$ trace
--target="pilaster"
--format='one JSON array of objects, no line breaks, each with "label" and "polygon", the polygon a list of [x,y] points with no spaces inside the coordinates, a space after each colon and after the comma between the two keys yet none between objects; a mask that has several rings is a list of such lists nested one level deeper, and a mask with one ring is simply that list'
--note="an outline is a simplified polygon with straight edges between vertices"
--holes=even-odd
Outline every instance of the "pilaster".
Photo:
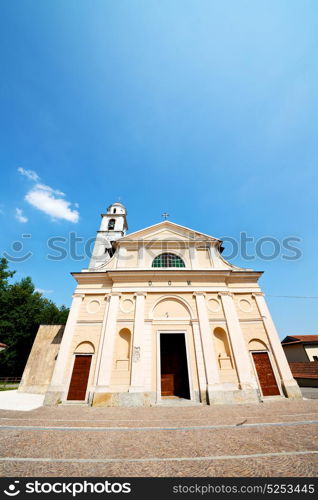
[{"label": "pilaster", "polygon": [[103,348],[105,341],[105,333],[106,327],[109,308],[110,298],[110,294],[105,294],[104,299],[106,303],[104,313],[103,320],[101,328],[99,344],[98,343],[98,348],[94,378],[94,386],[93,390],[95,390],[95,388],[98,382],[99,370],[100,370],[101,360]]},{"label": "pilaster", "polygon": [[207,392],[209,403],[219,403],[223,402],[223,388],[220,382],[220,377],[215,348],[210,327],[205,299],[205,294],[200,292],[195,292],[194,294],[196,301],[199,323],[205,371],[207,383]]},{"label": "pilaster", "polygon": [[108,311],[103,342],[100,359],[100,365],[97,380],[97,392],[102,392],[102,390],[108,390],[110,385],[110,380],[113,363],[114,350],[116,331],[116,324],[119,304],[121,293],[110,293]]},{"label": "pilaster", "polygon": [[206,377],[204,359],[202,349],[202,344],[200,338],[200,333],[199,324],[197,320],[192,320],[192,324],[194,344],[196,361],[197,370],[200,395],[201,402],[206,403],[206,395],[207,381]]},{"label": "pilaster", "polygon": [[257,382],[253,370],[252,364],[237,314],[233,299],[233,295],[228,292],[222,292],[218,294],[221,299],[225,317],[228,329],[229,337],[231,344],[234,357],[234,361],[237,369],[237,373],[239,381],[239,388],[243,390],[257,389]]},{"label": "pilaster", "polygon": [[198,268],[197,257],[197,253],[196,248],[194,243],[189,245],[189,251],[190,259],[191,269],[196,269]]},{"label": "pilaster", "polygon": [[140,244],[139,248],[138,249],[138,268],[142,268],[145,267],[145,248],[143,244]]},{"label": "pilaster", "polygon": [[135,299],[135,315],[133,339],[132,350],[131,375],[131,382],[129,392],[144,392],[144,372],[143,367],[144,327],[144,305],[146,293],[137,293],[134,295]]}]

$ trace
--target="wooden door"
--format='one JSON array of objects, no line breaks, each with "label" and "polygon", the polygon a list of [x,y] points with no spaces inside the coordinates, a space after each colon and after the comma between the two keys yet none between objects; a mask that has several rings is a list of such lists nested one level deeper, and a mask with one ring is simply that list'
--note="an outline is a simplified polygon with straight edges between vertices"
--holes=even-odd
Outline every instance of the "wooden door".
[{"label": "wooden door", "polygon": [[268,353],[266,352],[254,352],[253,355],[254,362],[259,382],[263,396],[271,396],[280,395],[279,389],[277,385],[275,377],[271,364]]},{"label": "wooden door", "polygon": [[92,356],[90,355],[76,355],[68,394],[67,400],[85,400],[86,393],[89,375]]},{"label": "wooden door", "polygon": [[161,374],[161,395],[164,396],[173,396],[175,392],[174,386],[175,384],[174,377],[174,373],[169,373],[171,374]]},{"label": "wooden door", "polygon": [[161,393],[162,397],[176,396],[188,399],[190,397],[189,388],[189,383],[187,363],[185,339],[184,334],[169,334],[160,334],[161,354]]}]

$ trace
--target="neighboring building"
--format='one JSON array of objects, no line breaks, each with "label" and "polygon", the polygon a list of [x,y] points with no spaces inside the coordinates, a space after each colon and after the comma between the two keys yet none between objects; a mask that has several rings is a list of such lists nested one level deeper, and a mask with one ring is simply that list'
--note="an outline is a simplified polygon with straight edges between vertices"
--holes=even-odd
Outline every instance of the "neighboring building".
[{"label": "neighboring building", "polygon": [[0,351],[1,351],[7,348],[8,346],[5,344],[0,342]]},{"label": "neighboring building", "polygon": [[[87,402],[97,406],[131,406],[160,404],[164,398],[176,398],[209,404],[256,402],[267,396],[301,398],[300,390],[292,375],[258,281],[262,273],[233,266],[222,258],[222,242],[218,239],[166,220],[157,224],[127,235],[126,208],[120,203],[113,203],[102,217],[89,268],[72,274],[77,283],[69,315],[51,380],[45,396],[45,405],[60,402]],[[33,363],[30,359],[27,365],[28,377],[32,381]]]},{"label": "neighboring building", "polygon": [[305,362],[318,361],[318,335],[293,335],[291,336],[286,336],[282,341],[282,345],[288,361],[291,362]]},{"label": "neighboring building", "polygon": [[300,386],[307,387],[318,387],[318,335],[294,335],[285,337],[282,342],[282,345],[294,377]]}]

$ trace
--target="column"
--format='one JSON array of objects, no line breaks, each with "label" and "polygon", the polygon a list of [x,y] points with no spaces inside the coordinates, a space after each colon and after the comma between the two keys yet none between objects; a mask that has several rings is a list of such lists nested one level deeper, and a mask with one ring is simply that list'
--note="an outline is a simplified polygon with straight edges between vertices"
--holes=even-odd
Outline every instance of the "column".
[{"label": "column", "polygon": [[114,349],[116,332],[116,323],[120,297],[121,293],[112,293],[110,296],[105,331],[101,353],[100,364],[98,376],[98,385],[97,392],[102,392],[102,390],[109,390],[111,373],[113,364]]},{"label": "column", "polygon": [[207,387],[208,391],[213,390],[216,385],[220,384],[220,380],[219,371],[215,349],[210,327],[206,305],[205,300],[205,293],[195,292],[196,303],[197,307],[202,346],[203,350],[204,363],[207,382]]},{"label": "column", "polygon": [[50,387],[49,392],[56,392],[65,390],[66,375],[66,370],[71,347],[72,342],[76,325],[78,315],[84,295],[75,293],[73,296],[73,299],[65,328],[62,339],[57,359],[55,365]]},{"label": "column", "polygon": [[302,397],[299,387],[296,381],[293,377],[276,329],[265,300],[263,292],[258,292],[253,294],[266,331],[272,352],[275,357],[282,384],[285,390],[287,397],[297,399]]},{"label": "column", "polygon": [[129,392],[144,392],[144,383],[143,360],[143,356],[144,328],[144,305],[146,293],[135,293],[135,313],[134,328],[133,339],[132,352],[131,375],[131,382]]},{"label": "column", "polygon": [[231,344],[238,376],[240,389],[256,389],[257,385],[250,357],[239,321],[234,303],[232,294],[228,292],[222,292],[217,295],[221,298]]}]

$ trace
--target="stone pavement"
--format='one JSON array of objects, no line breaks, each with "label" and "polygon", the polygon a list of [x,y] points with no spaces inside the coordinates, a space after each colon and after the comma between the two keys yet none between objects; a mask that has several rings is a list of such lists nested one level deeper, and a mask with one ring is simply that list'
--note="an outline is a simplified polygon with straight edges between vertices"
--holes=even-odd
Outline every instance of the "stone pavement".
[{"label": "stone pavement", "polygon": [[313,399],[318,399],[318,387],[300,387],[302,395],[304,398]]},{"label": "stone pavement", "polygon": [[299,476],[311,477],[317,476],[318,468],[318,400],[297,401],[277,400],[259,404],[220,406],[156,407],[148,408],[97,408],[69,405],[50,408],[42,407],[27,413],[15,411],[0,411],[0,475],[5,476],[120,476],[124,477],[135,476]]}]

